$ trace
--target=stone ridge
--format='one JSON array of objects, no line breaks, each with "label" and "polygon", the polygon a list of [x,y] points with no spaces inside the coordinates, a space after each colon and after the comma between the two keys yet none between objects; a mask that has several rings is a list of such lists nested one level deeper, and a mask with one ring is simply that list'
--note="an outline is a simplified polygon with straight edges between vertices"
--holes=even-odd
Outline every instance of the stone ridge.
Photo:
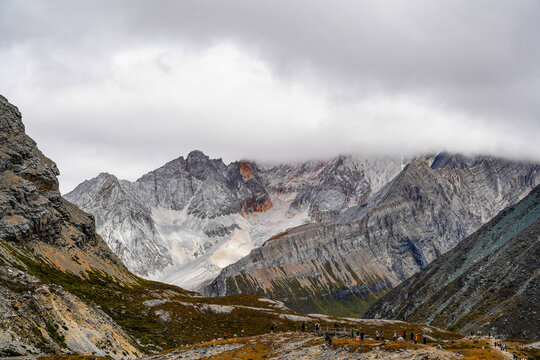
[{"label": "stone ridge", "polygon": [[218,275],[221,268],[243,257],[253,248],[260,245],[267,239],[289,228],[312,222],[333,222],[348,209],[364,203],[401,170],[401,161],[389,158],[364,158],[352,156],[342,156],[326,161],[314,161],[298,164],[265,165],[249,161],[238,161],[225,165],[221,159],[211,159],[200,151],[194,150],[186,158],[180,157],[132,182],[120,180],[112,175],[102,175],[81,184],[65,197],[95,216],[98,230],[113,250],[131,270],[139,275],[193,289]]},{"label": "stone ridge", "polygon": [[[43,155],[33,140],[25,134],[21,114],[17,108],[9,103],[5,97],[0,96],[0,238],[19,246],[31,248],[60,269],[82,274],[94,266],[90,264],[97,263],[94,267],[124,281],[130,281],[131,277],[120,261],[96,233],[93,216],[85,213],[61,197],[59,190],[57,176],[59,172],[55,163]],[[80,258],[79,264],[64,260],[73,256]]]},{"label": "stone ridge", "polygon": [[490,333],[497,336],[537,340],[540,336],[540,315],[537,310],[540,291],[540,186],[536,186],[529,195],[516,205],[504,209],[493,219],[450,251],[432,263],[421,272],[407,280],[380,299],[370,308],[366,315],[375,318],[395,318],[411,321],[442,325],[458,331]]},{"label": "stone ridge", "polygon": [[518,201],[532,188],[540,183],[540,166],[535,164],[519,163],[493,158],[478,158],[473,161],[459,161],[459,166],[454,160],[446,161],[445,167],[431,166],[427,161],[413,161],[394,179],[369,200],[366,205],[351,209],[340,218],[342,222],[335,224],[313,224],[291,229],[274,237],[239,261],[224,268],[218,277],[201,291],[208,295],[221,295],[239,293],[248,293],[267,296],[282,301],[296,311],[327,313],[337,315],[360,315],[367,309],[367,305],[383,292],[423,269],[431,262],[455,246],[462,239],[473,232],[503,208]]},{"label": "stone ridge", "polygon": [[[0,299],[0,357],[27,354],[72,352],[109,356],[116,358],[140,356],[140,351],[127,334],[104,311],[66,290],[67,285],[76,287],[93,277],[106,278],[109,284],[132,286],[139,280],[130,273],[96,233],[94,218],[60,196],[57,177],[59,173],[55,163],[43,155],[33,140],[25,134],[25,130],[19,110],[0,95]],[[69,282],[59,285],[63,277],[70,277]]]}]

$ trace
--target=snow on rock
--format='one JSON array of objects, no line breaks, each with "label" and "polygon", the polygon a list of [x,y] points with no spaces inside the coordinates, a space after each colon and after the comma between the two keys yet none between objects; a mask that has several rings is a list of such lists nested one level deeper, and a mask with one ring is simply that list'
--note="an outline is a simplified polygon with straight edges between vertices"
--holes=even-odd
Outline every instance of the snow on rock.
[{"label": "snow on rock", "polygon": [[164,299],[154,299],[152,300],[148,300],[143,302],[143,305],[147,307],[153,307],[167,303],[170,300]]},{"label": "snow on rock", "polygon": [[384,158],[363,158],[355,156],[340,156],[327,161],[312,161],[300,164],[272,165],[241,161],[226,165],[220,160],[210,159],[200,151],[193,151],[186,158],[180,157],[132,182],[118,179],[114,175],[103,173],[93,179],[83,182],[65,197],[96,217],[97,231],[131,271],[149,279],[167,282],[189,289],[196,289],[216,277],[224,267],[244,257],[266,240],[288,229],[312,222],[331,221],[347,209],[361,204],[399,173],[401,165],[400,159]]}]

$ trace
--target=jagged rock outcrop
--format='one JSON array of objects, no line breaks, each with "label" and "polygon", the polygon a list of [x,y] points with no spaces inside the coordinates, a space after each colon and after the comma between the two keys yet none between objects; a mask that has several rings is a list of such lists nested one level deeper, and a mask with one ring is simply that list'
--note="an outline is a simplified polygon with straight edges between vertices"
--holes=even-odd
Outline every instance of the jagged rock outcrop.
[{"label": "jagged rock outcrop", "polygon": [[540,186],[537,186],[529,195],[516,205],[507,208],[473,234],[461,242],[456,247],[433,262],[421,272],[410,278],[378,300],[365,315],[377,318],[393,318],[439,325],[467,333],[471,331],[498,336],[536,340],[540,337],[540,314],[538,307],[540,292]]},{"label": "jagged rock outcrop", "polygon": [[245,293],[257,294],[280,300],[293,309],[304,312],[319,312],[344,315],[361,315],[372,302],[385,291],[423,269],[432,261],[452,248],[506,206],[515,203],[540,182],[540,165],[521,163],[486,157],[466,158],[458,155],[440,154],[429,162],[420,160],[409,163],[402,172],[365,203],[349,208],[336,217],[336,224],[311,224],[288,230],[270,239],[243,259],[226,267],[214,281],[203,289],[203,293],[210,295]]},{"label": "jagged rock outcrop", "polygon": [[342,156],[326,161],[314,161],[293,165],[267,165],[246,161],[234,162],[226,166],[221,159],[210,159],[200,151],[193,151],[186,158],[180,157],[132,182],[121,180],[110,174],[101,174],[95,178],[84,182],[65,197],[95,216],[98,231],[113,250],[131,270],[140,275],[193,289],[218,275],[221,268],[238,260],[269,238],[289,228],[312,222],[331,222],[347,210],[364,203],[386,183],[399,173],[402,167],[400,160],[388,158],[365,159],[351,156]]},{"label": "jagged rock outcrop", "polygon": [[56,165],[41,153],[33,140],[26,135],[19,110],[0,95],[0,296],[3,300],[0,304],[0,351],[2,355],[43,351],[61,352],[68,351],[114,357],[133,356],[139,353],[131,340],[118,325],[99,309],[86,303],[58,286],[51,286],[30,273],[29,264],[38,263],[68,273],[82,280],[93,274],[99,273],[119,283],[128,284],[134,283],[135,279],[95,232],[94,218],[61,197],[58,186]]},{"label": "jagged rock outcrop", "polygon": [[[102,271],[123,281],[132,281],[132,277],[117,257],[95,232],[94,218],[61,197],[59,190],[57,177],[59,173],[55,164],[41,153],[32,139],[25,134],[20,112],[4,98],[0,96],[0,238],[18,246],[30,248],[61,269],[77,273],[83,272],[91,268]],[[80,265],[64,259],[74,256],[78,256]]]}]

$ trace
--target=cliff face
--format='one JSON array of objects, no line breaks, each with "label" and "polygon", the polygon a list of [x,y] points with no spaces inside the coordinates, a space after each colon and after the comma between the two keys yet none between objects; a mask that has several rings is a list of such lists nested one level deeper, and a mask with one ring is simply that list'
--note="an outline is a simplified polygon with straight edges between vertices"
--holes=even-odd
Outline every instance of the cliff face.
[{"label": "cliff face", "polygon": [[432,263],[421,272],[407,280],[380,299],[369,310],[366,316],[378,318],[394,318],[417,322],[436,324],[467,333],[471,331],[480,331],[485,334],[490,333],[498,336],[536,340],[540,337],[540,315],[537,311],[540,291],[540,187],[536,187],[529,195],[516,205],[506,208],[493,219],[450,251]]},{"label": "cliff face", "polygon": [[81,184],[65,197],[96,217],[97,230],[130,270],[143,276],[193,289],[216,277],[221,269],[246,255],[269,238],[287,229],[309,223],[334,221],[348,209],[364,203],[378,190],[401,171],[401,162],[389,158],[365,159],[349,156],[342,156],[326,161],[316,161],[293,165],[264,165],[246,161],[236,162],[226,165],[219,159],[210,159],[200,151],[193,151],[186,158],[180,157],[132,182],[121,180],[110,174],[102,174]]},{"label": "cliff face", "polygon": [[[96,233],[93,216],[85,213],[61,197],[59,190],[57,177],[59,173],[55,164],[41,153],[33,140],[25,134],[20,112],[4,98],[0,96],[0,238],[14,245],[28,247],[52,264],[63,270],[68,270],[78,274],[92,268],[106,273],[122,281],[132,281],[132,277],[118,259]],[[75,256],[79,258],[79,263],[74,263],[68,259]]]},{"label": "cliff face", "polygon": [[343,315],[361,315],[376,297],[424,268],[431,262],[452,248],[507,205],[515,203],[540,181],[540,166],[533,164],[519,163],[493,158],[467,158],[442,154],[432,160],[431,166],[427,161],[413,161],[395,178],[364,204],[350,208],[338,216],[335,224],[311,224],[288,230],[270,239],[243,259],[226,267],[214,281],[202,290],[207,295],[221,295],[241,292],[262,295],[283,301],[291,308],[305,312],[319,312]]},{"label": "cliff face", "polygon": [[0,298],[0,354],[3,350],[23,354],[29,351],[70,351],[119,357],[123,350],[132,357],[139,352],[124,331],[101,310],[86,303],[60,286],[50,285],[31,273],[30,264],[39,264],[64,273],[69,273],[81,281],[91,274],[99,273],[119,283],[132,284],[136,280],[96,233],[92,216],[80,210],[60,196],[57,179],[58,171],[55,164],[41,153],[33,140],[25,134],[20,112],[0,95]]}]

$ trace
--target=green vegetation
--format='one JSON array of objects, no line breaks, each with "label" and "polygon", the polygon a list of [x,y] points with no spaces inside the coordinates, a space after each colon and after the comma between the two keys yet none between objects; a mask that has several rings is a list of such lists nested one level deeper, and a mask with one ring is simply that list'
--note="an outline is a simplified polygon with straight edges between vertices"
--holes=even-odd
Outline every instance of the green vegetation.
[{"label": "green vegetation", "polygon": [[[0,245],[14,256],[20,262],[12,265],[37,277],[44,283],[59,285],[89,304],[98,306],[126,331],[130,336],[141,344],[138,348],[145,352],[156,351],[225,336],[250,336],[269,332],[272,325],[278,331],[297,330],[298,326],[292,321],[282,318],[277,314],[248,308],[271,308],[269,303],[259,301],[257,297],[252,295],[237,295],[219,298],[201,298],[194,293],[175,286],[137,278],[135,282],[127,285],[121,283],[108,274],[97,270],[87,271],[84,278],[71,273],[64,272],[37,259],[31,252],[2,241]],[[61,346],[65,348],[65,338],[59,334],[57,325],[45,323],[46,330],[50,337]],[[204,304],[227,305],[237,305],[231,312],[216,313],[204,308]],[[40,340],[38,347],[46,346],[48,342],[36,327],[34,333]],[[152,307],[144,305],[145,300],[162,299],[162,303]],[[159,314],[168,314],[165,321]],[[14,287],[18,284],[7,284]]]},{"label": "green vegetation", "polygon": [[65,342],[65,337],[57,332],[58,328],[58,325],[54,325],[48,322],[46,322],[46,329],[50,337],[63,348],[67,348],[67,346]]}]

